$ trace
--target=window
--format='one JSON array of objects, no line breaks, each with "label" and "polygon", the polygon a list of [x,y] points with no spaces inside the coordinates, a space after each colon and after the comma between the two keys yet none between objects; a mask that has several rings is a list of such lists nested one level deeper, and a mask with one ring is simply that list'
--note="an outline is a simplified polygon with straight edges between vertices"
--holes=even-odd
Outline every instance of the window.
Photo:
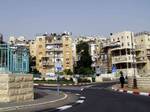
[{"label": "window", "polygon": [[39,48],[42,48],[42,45],[39,45]]},{"label": "window", "polygon": [[67,47],[70,45],[66,44],[64,45]]},{"label": "window", "polygon": [[118,42],[120,40],[118,36]]},{"label": "window", "polygon": [[112,40],[115,41],[115,39]]},{"label": "window", "polygon": [[65,38],[68,42],[69,38],[68,37]]},{"label": "window", "polygon": [[122,46],[124,46],[124,43],[122,43]]},{"label": "window", "polygon": [[123,39],[123,35],[121,38]]},{"label": "window", "polygon": [[68,62],[66,62],[66,64],[71,64]]},{"label": "window", "polygon": [[128,41],[128,46],[130,46],[130,43]]},{"label": "window", "polygon": [[56,59],[57,62],[62,61],[60,59]]},{"label": "window", "polygon": [[42,38],[39,38],[39,41],[42,41]]},{"label": "window", "polygon": [[39,55],[42,55],[42,52],[39,52]]},{"label": "window", "polygon": [[140,41],[143,42],[143,39]]},{"label": "window", "polygon": [[127,36],[127,40],[129,37],[130,36]]},{"label": "window", "polygon": [[66,58],[66,61],[69,61],[69,58]]}]

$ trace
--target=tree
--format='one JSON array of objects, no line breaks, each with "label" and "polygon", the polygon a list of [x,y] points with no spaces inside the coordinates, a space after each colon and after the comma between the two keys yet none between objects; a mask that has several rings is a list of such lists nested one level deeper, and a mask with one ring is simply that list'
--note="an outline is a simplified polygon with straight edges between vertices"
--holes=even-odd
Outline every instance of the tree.
[{"label": "tree", "polygon": [[69,69],[65,69],[64,72],[65,75],[73,75],[73,72]]},{"label": "tree", "polygon": [[35,57],[30,56],[29,59],[29,72],[35,74],[42,74],[36,69],[35,65],[36,67],[36,57],[34,56]]},{"label": "tree", "polygon": [[91,66],[92,62],[91,55],[90,57],[89,50],[89,46],[87,42],[84,42],[80,41],[78,45],[77,43],[76,50],[77,48],[78,59],[79,59],[77,63],[77,66],[75,68],[75,73],[84,75],[88,75],[93,74],[93,71]]}]

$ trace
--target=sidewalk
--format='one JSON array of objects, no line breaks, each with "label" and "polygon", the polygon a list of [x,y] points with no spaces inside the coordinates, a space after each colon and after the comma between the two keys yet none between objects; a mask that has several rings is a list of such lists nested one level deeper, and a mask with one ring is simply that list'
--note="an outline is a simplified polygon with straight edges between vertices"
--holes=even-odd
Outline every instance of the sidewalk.
[{"label": "sidewalk", "polygon": [[150,91],[142,89],[138,89],[137,87],[137,89],[129,88],[126,83],[124,86],[124,88],[122,88],[121,89],[120,84],[117,84],[112,86],[112,90],[116,91],[121,92],[132,94],[139,95],[150,96]]},{"label": "sidewalk", "polygon": [[[16,112],[14,111],[20,112],[18,111],[23,112],[27,112],[28,110],[28,112],[32,110],[32,111],[34,110],[36,111],[41,109],[50,108],[54,108],[58,106],[63,105],[69,102],[75,102],[73,101],[77,99],[76,98],[72,99],[69,97],[75,97],[71,94],[66,94],[61,92],[58,96],[58,93],[56,91],[46,90],[45,89],[44,94],[42,89],[42,91],[42,95],[44,96],[41,96],[33,101],[31,101],[20,103],[0,103],[0,112],[8,111],[13,112],[13,111]],[[36,92],[41,92],[41,90],[36,90]]]}]

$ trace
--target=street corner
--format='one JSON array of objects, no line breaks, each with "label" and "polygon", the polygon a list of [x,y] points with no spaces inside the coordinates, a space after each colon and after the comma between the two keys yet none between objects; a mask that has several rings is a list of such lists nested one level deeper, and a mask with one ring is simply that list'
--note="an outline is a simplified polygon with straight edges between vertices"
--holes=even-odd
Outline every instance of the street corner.
[{"label": "street corner", "polygon": [[[42,94],[42,97],[39,97],[39,95],[37,96],[40,98],[34,98],[36,99],[31,101],[25,102],[24,102],[20,104],[20,102],[16,103],[13,102],[9,103],[5,103],[5,105],[1,104],[0,105],[0,112],[2,111],[6,111],[10,112],[15,111],[19,111],[19,112],[21,111],[33,109],[32,110],[40,109],[44,107],[44,105],[48,105],[51,108],[53,108],[53,106],[56,102],[58,103],[63,102],[69,98],[67,97],[69,97],[71,96],[66,93],[60,92],[62,93],[58,96],[56,92],[54,90],[54,92],[50,94],[48,93],[38,93],[38,94]],[[64,103],[60,104],[62,105],[66,104]],[[56,105],[55,105],[56,107],[58,106]]]},{"label": "street corner", "polygon": [[124,93],[136,95],[149,96],[150,96],[150,92],[143,91],[137,88],[138,89],[135,89],[129,88],[126,84],[124,88],[121,88],[119,84],[115,84],[117,85],[114,85],[110,88],[114,91]]}]

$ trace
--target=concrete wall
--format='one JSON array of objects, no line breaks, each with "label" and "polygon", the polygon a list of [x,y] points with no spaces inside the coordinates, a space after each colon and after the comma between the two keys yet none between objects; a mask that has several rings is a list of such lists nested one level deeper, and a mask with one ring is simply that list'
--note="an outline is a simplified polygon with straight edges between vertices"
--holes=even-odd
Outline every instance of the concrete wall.
[{"label": "concrete wall", "polygon": [[[136,78],[137,80],[137,87],[140,88],[148,90],[150,90],[150,77],[140,77]],[[128,87],[131,87],[132,89],[133,85],[133,79],[134,78],[130,77],[128,79]]]},{"label": "concrete wall", "polygon": [[32,75],[16,74],[18,75],[14,74],[0,74],[0,102],[22,102],[24,101],[33,100],[34,96],[33,87],[33,77]]}]

